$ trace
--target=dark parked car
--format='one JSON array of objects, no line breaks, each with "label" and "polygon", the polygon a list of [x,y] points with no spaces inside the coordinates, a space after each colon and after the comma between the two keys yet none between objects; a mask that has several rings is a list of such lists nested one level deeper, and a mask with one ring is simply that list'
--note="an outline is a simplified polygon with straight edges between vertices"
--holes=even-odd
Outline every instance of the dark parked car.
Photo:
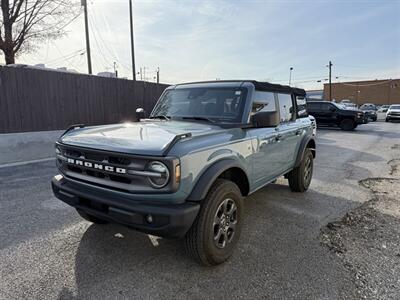
[{"label": "dark parked car", "polygon": [[343,130],[349,131],[355,129],[358,125],[366,123],[365,114],[361,110],[355,109],[344,108],[340,105],[332,102],[322,101],[313,101],[307,103],[307,109],[310,115],[314,116],[317,122],[318,126],[339,126]]},{"label": "dark parked car", "polygon": [[370,103],[364,103],[360,108],[365,114],[367,118],[375,122],[376,120],[377,122],[377,108],[374,104]]}]

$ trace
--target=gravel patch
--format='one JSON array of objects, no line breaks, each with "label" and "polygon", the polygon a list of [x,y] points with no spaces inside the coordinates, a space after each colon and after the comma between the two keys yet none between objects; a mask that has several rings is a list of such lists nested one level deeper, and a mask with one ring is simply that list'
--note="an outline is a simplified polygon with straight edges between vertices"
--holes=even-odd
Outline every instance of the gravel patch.
[{"label": "gravel patch", "polygon": [[400,299],[400,196],[399,159],[393,159],[387,163],[391,166],[390,175],[394,177],[382,178],[370,178],[360,181],[360,185],[370,189],[372,195],[370,200],[345,215],[341,220],[329,223],[321,231],[321,241],[330,251],[340,257],[345,265],[351,272],[357,292],[357,298],[364,299]]}]

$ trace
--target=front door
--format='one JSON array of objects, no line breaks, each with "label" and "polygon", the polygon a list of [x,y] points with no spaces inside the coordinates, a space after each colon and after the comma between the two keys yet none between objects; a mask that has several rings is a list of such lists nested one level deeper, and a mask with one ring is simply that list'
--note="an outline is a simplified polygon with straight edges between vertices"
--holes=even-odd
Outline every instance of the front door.
[{"label": "front door", "polygon": [[[253,170],[252,179],[254,183],[254,188],[256,189],[264,185],[279,175],[281,170],[279,161],[281,153],[278,128],[252,128],[247,130],[252,137],[252,142],[253,152],[251,160],[252,168]],[[278,110],[275,94],[271,92],[259,91],[255,91],[255,95],[253,97],[252,114],[261,111],[276,111]]]}]

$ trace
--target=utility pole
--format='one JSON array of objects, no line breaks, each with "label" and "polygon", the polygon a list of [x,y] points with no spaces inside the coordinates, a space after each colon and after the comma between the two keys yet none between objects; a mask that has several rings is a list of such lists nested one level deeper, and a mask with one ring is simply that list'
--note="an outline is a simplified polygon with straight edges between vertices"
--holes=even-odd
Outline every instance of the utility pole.
[{"label": "utility pole", "polygon": [[329,61],[329,66],[328,64],[329,70],[329,101],[332,101],[332,88],[331,73],[332,65],[333,65],[331,61]]},{"label": "utility pole", "polygon": [[93,74],[92,73],[91,55],[90,48],[89,31],[88,22],[87,2],[87,1],[88,0],[81,0],[81,4],[84,8],[85,27],[86,39],[86,48],[87,56],[88,72],[89,74]]},{"label": "utility pole", "polygon": [[133,13],[132,4],[132,0],[129,0],[130,18],[130,29],[131,47],[131,51],[132,67],[133,81],[136,81],[135,61],[134,50],[134,44],[133,25]]},{"label": "utility pole", "polygon": [[289,82],[289,87],[291,84],[291,80],[293,67],[290,67],[290,71]]},{"label": "utility pole", "polygon": [[156,79],[157,84],[159,84],[160,74],[160,70],[158,66],[156,73],[156,75],[157,81]]},{"label": "utility pole", "polygon": [[117,79],[118,77],[118,71],[116,67],[116,62],[113,63],[114,68],[114,72]]}]

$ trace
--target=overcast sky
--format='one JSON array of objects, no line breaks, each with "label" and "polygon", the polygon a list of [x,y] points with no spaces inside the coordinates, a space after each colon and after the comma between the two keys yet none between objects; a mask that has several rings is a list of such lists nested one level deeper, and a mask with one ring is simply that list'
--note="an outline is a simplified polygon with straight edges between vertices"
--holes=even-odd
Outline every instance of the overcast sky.
[{"label": "overcast sky", "polygon": [[[160,67],[161,82],[174,83],[198,80],[231,79],[255,79],[287,84],[289,79],[289,68],[293,67],[292,83],[297,86],[311,89],[323,87],[317,80],[325,80],[328,75],[327,61],[332,60],[334,77],[338,76],[340,81],[400,77],[400,0],[360,1],[349,0],[339,1],[189,1],[134,1],[134,20],[136,71],[141,67],[146,67],[146,77],[152,80],[157,67]],[[120,76],[131,77],[128,0],[88,0],[92,56],[94,73],[112,69],[115,60]],[[83,14],[67,28],[69,34],[60,39],[43,44],[37,52],[19,57],[17,62],[33,64],[43,63],[51,67],[65,66],[87,73],[84,36]]]}]

